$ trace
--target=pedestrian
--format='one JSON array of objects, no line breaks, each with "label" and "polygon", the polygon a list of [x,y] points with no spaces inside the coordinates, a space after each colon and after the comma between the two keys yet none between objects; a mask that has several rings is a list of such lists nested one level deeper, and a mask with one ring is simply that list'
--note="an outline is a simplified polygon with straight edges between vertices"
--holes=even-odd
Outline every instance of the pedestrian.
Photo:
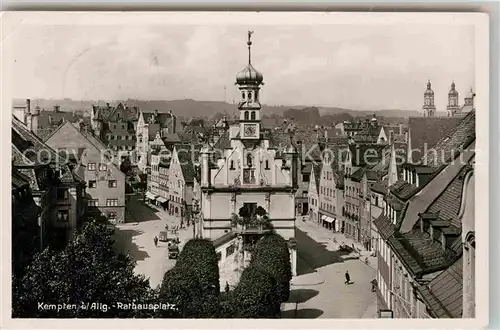
[{"label": "pedestrian", "polygon": [[230,289],[228,282],[226,280],[225,291],[227,293],[229,293]]},{"label": "pedestrian", "polygon": [[350,275],[348,271],[346,271],[345,276],[346,281],[345,282],[346,285],[350,284]]},{"label": "pedestrian", "polygon": [[158,245],[158,238],[156,235],[154,238],[154,244],[156,248]]}]

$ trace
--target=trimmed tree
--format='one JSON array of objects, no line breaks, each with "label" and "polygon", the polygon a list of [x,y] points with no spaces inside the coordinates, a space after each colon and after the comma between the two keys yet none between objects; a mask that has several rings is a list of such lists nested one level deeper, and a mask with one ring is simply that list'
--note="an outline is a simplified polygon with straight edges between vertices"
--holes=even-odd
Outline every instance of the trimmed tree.
[{"label": "trimmed tree", "polygon": [[211,241],[204,239],[192,239],[186,243],[179,256],[176,266],[165,274],[161,287],[159,297],[161,302],[176,305],[180,312],[180,316],[184,318],[207,318],[218,317],[219,311],[218,298],[220,291],[218,261],[214,246]]},{"label": "trimmed tree", "polygon": [[276,289],[282,303],[288,300],[290,291],[290,282],[292,278],[290,256],[287,241],[275,233],[266,235],[258,241],[253,252],[251,262],[251,266],[262,268],[267,272],[275,279],[277,287]]},{"label": "trimmed tree", "polygon": [[187,242],[179,255],[179,257],[175,267],[180,268],[187,272],[193,272],[200,284],[204,286],[204,291],[214,292],[218,294],[220,290],[219,274],[218,261],[214,245],[210,240],[204,239],[192,239]]},{"label": "trimmed tree", "polygon": [[243,271],[239,284],[232,294],[232,314],[234,318],[275,318],[279,312],[279,300],[276,296],[276,284],[274,278],[262,269],[251,265]]}]

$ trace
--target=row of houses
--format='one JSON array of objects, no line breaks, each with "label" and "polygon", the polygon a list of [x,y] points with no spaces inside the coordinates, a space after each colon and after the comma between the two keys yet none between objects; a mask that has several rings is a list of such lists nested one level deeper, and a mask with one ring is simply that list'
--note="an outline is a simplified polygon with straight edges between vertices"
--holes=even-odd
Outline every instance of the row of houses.
[{"label": "row of houses", "polygon": [[[410,117],[407,131],[390,129],[386,143],[374,138],[371,143],[356,143],[356,136],[364,131],[357,132],[350,143],[326,142],[321,163],[314,164],[308,191],[309,207],[309,218],[318,224],[351,237],[366,249],[378,256],[377,280],[380,310],[390,310],[396,318],[434,317],[473,317],[474,311],[474,181],[475,109],[464,116],[436,117]],[[370,128],[372,137],[380,136],[380,131]]]}]

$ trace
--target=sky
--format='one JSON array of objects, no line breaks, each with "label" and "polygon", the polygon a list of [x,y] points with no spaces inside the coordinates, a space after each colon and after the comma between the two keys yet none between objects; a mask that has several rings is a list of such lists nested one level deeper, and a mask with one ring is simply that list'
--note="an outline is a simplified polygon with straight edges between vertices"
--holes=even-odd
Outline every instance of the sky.
[{"label": "sky", "polygon": [[438,111],[445,111],[447,95],[452,80],[456,82],[461,104],[469,88],[474,85],[474,28],[470,25],[403,24],[368,25],[355,24],[303,25],[167,25],[69,25],[23,26],[15,30],[12,35],[14,60],[12,89],[14,98],[69,98],[77,100],[113,100],[120,99],[167,100],[188,99],[231,102],[239,95],[234,84],[236,74],[247,65],[247,30],[253,30],[252,65],[265,76],[261,92],[261,102],[270,105],[301,105],[332,106],[363,110],[398,109],[421,110],[427,81],[430,77],[435,92]]}]

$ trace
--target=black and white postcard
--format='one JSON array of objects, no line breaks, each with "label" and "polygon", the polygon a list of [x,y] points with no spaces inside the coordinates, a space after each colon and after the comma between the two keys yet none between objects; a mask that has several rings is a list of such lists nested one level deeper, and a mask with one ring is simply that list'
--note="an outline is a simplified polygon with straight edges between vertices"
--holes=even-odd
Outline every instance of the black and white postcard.
[{"label": "black and white postcard", "polygon": [[2,328],[256,328],[483,327],[488,321],[488,142],[489,92],[488,15],[473,13],[131,12],[9,12],[2,18],[2,129],[5,159],[2,168],[12,183],[1,190],[6,218],[2,223]]}]

